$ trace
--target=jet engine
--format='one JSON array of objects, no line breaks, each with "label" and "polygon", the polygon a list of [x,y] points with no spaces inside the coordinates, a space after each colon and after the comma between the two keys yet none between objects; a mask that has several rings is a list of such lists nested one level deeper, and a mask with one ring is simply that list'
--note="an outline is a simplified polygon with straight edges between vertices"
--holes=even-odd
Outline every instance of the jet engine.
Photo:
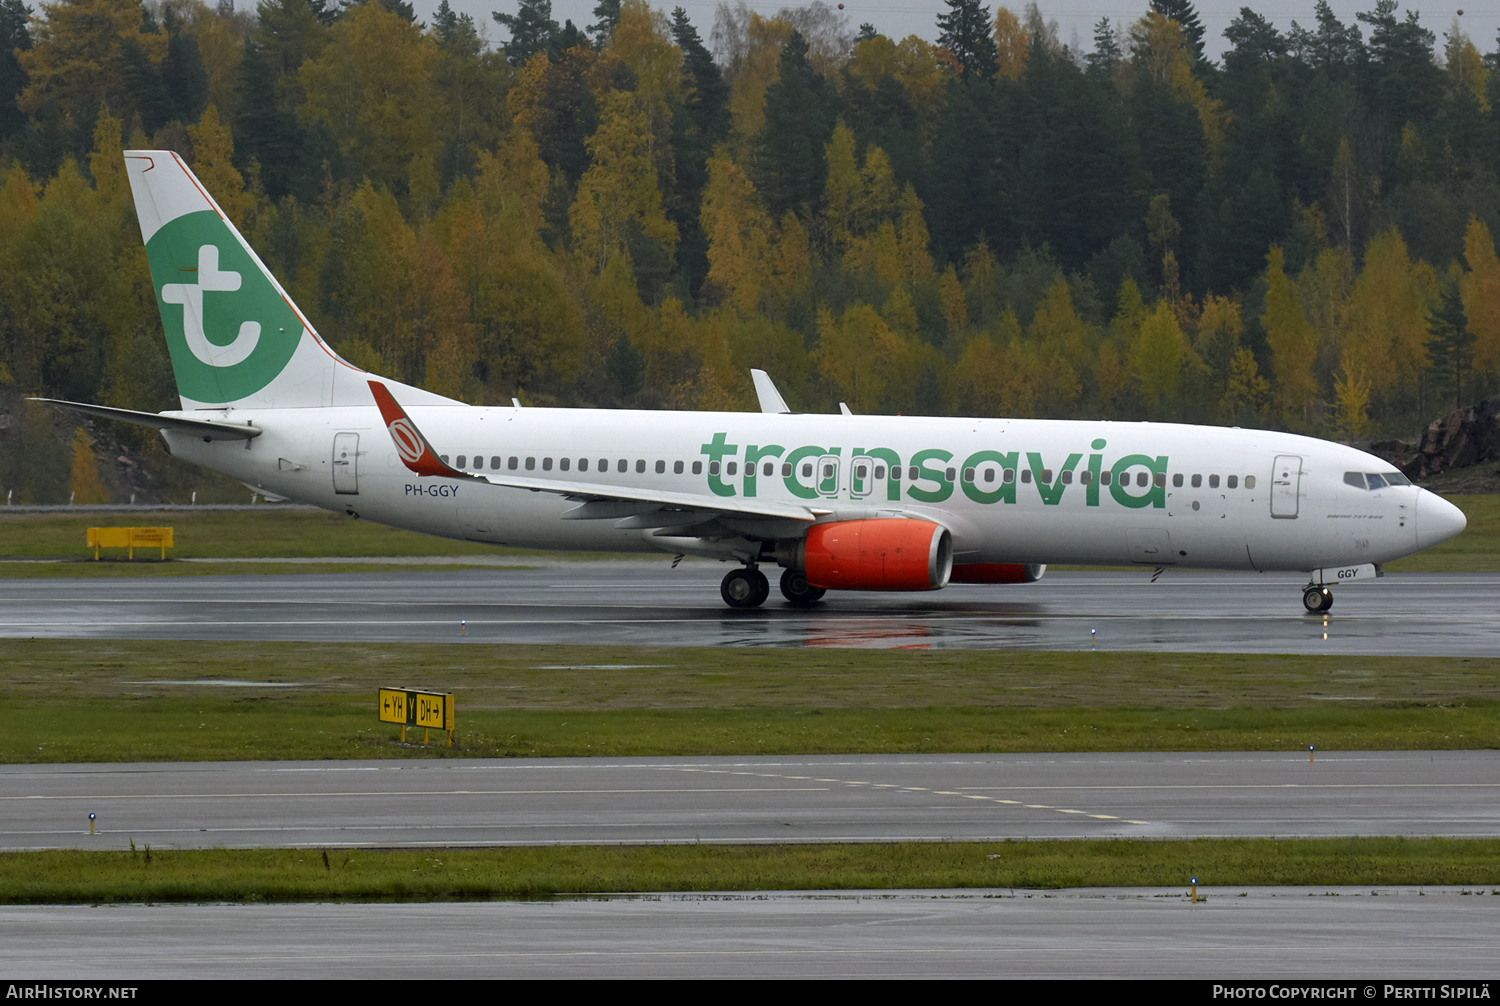
[{"label": "jet engine", "polygon": [[948,583],[953,567],[952,536],[947,529],[931,521],[895,518],[876,518],[815,524],[798,546],[794,567],[804,571],[810,585],[831,589],[886,591],[938,590]]}]

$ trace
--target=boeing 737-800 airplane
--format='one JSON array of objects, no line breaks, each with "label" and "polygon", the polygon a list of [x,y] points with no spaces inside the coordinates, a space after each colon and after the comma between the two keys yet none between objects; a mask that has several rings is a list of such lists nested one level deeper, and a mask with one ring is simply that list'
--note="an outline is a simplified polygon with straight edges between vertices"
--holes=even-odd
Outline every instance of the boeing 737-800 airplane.
[{"label": "boeing 737-800 airplane", "polygon": [[1466,526],[1458,508],[1414,485],[1380,459],[1345,446],[1284,433],[1170,424],[793,414],[764,373],[753,371],[762,413],[613,411],[471,406],[362,371],[334,354],[181,159],[169,151],[129,151],[124,154],[183,408],[160,415],[57,401],[91,414],[159,428],[173,454],[227,474],[266,494],[434,535],[517,547],[687,554],[734,562],[720,592],[731,607],[756,607],[770,595],[762,564],[782,567],[780,590],[792,604],[813,604],[829,589],[903,591],[940,589],[949,583],[1033,582],[1052,563],[1312,571],[1303,599],[1308,611],[1328,611],[1332,584],[1380,576],[1381,564],[1449,539]]}]

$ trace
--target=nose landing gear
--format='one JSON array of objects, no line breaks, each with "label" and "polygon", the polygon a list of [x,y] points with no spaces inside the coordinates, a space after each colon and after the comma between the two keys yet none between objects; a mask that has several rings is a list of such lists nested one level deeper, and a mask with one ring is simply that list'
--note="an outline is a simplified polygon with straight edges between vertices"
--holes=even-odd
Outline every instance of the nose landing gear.
[{"label": "nose landing gear", "polygon": [[1310,584],[1303,592],[1303,603],[1308,613],[1315,614],[1329,611],[1333,604],[1333,593],[1325,586]]},{"label": "nose landing gear", "polygon": [[766,576],[753,566],[732,570],[725,576],[721,584],[721,595],[726,604],[735,608],[752,608],[761,605],[769,596],[770,586]]}]

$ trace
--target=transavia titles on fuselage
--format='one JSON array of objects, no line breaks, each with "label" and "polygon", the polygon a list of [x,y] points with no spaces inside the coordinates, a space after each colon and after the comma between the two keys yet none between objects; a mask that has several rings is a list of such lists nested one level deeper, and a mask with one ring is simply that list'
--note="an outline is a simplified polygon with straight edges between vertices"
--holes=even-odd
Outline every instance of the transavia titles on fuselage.
[{"label": "transavia titles on fuselage", "polygon": [[1303,600],[1309,611],[1328,610],[1333,584],[1378,576],[1382,564],[1449,539],[1466,526],[1459,509],[1411,483],[1378,458],[1345,446],[1283,433],[1167,424],[792,414],[766,374],[753,371],[762,413],[703,413],[474,407],[358,370],[332,352],[179,157],[167,151],[127,151],[126,162],[183,408],[158,415],[73,403],[54,403],[160,429],[174,454],[237,478],[258,491],[433,535],[522,547],[692,554],[734,562],[720,593],[732,607],[758,606],[770,595],[763,564],[781,566],[780,590],[792,604],[814,604],[828,589],[928,591],[950,583],[1017,583],[1038,579],[1049,562],[1312,572]]}]

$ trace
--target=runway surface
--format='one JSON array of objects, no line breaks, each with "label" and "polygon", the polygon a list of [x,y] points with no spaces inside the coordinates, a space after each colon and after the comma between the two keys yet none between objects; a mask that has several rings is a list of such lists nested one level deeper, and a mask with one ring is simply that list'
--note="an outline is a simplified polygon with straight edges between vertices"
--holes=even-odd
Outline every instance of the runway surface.
[{"label": "runway surface", "polygon": [[352,574],[0,580],[0,637],[335,641],[341,640],[683,645],[1005,648],[1119,650],[1490,656],[1500,652],[1500,574],[1392,574],[1374,582],[1338,588],[1332,613],[1306,616],[1300,601],[1301,576],[1167,572],[1153,584],[1150,571],[1050,573],[1037,584],[1000,587],[957,585],[929,594],[833,593],[813,610],[791,609],[776,594],[759,610],[729,610],[718,597],[718,582],[726,568],[716,564],[619,561],[557,564],[522,570],[399,571]]},{"label": "runway surface", "polygon": [[[1329,753],[1310,764],[1304,756],[1256,753],[865,756],[714,758],[195,763],[0,766],[0,849],[56,848],[119,849],[148,843],[159,848],[429,846],[626,843],[759,843],[1032,838],[1282,836],[1500,836],[1500,752],[1495,751]],[[89,835],[88,814],[97,814],[97,834]]]},{"label": "runway surface", "polygon": [[1207,900],[1191,905],[1184,890],[975,891],[717,895],[445,904],[35,907],[0,907],[0,972],[31,978],[95,978],[115,984],[150,978],[488,978],[1045,978],[1352,979],[1361,998],[1383,998],[1385,981],[1418,979],[1450,983],[1495,978],[1500,954],[1500,898],[1490,892],[1456,889],[1202,888]]}]

